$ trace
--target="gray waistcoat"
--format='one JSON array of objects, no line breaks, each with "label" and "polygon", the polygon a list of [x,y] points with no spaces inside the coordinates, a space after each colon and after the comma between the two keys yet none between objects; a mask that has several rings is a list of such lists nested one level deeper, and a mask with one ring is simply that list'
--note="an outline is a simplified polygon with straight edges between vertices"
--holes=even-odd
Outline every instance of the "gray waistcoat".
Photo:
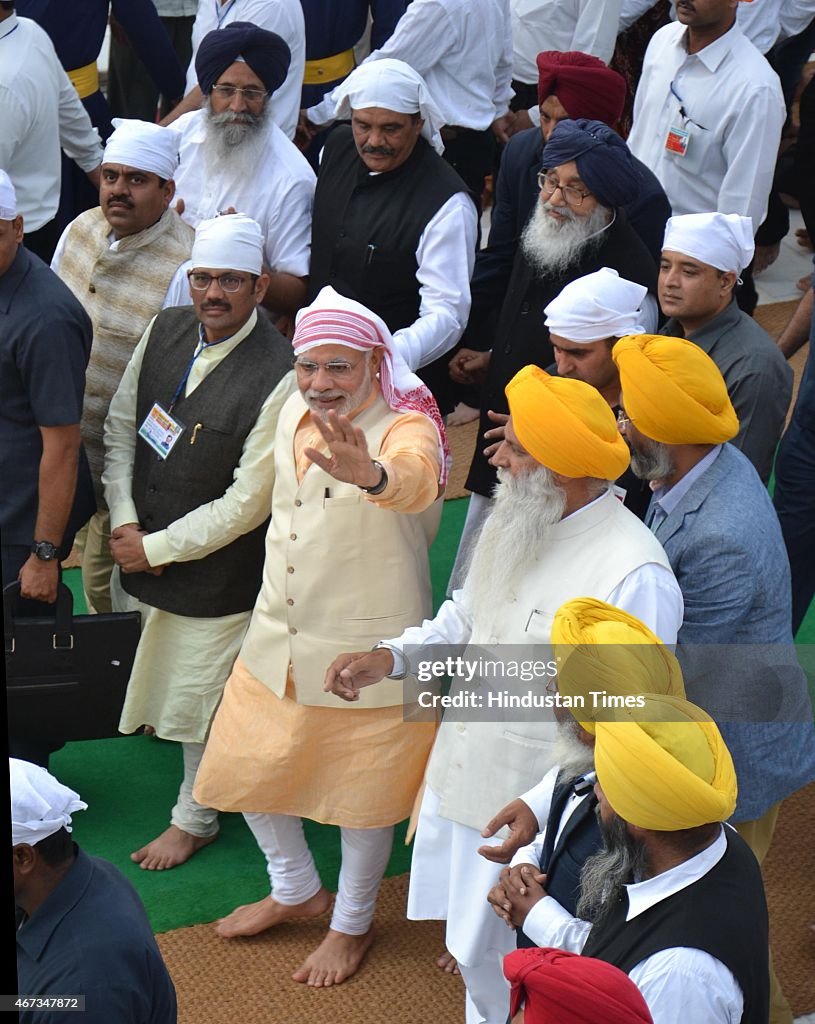
[{"label": "gray waistcoat", "polygon": [[[198,507],[221,497],[230,486],[247,437],[254,425],[264,402],[291,366],[291,346],[261,314],[253,331],[186,397],[178,399],[172,414],[186,429],[164,461],[141,439],[137,440],[132,493],[141,525],[151,533],[161,529]],[[252,609],[261,583],[267,522],[202,559],[168,565],[160,577],[144,573],[121,575],[126,591],[146,604],[180,615],[212,618]],[[173,308],[160,313],[151,332],[139,378],[136,427],[140,426],[156,401],[167,410],[198,343],[198,323],[191,308]]]}]

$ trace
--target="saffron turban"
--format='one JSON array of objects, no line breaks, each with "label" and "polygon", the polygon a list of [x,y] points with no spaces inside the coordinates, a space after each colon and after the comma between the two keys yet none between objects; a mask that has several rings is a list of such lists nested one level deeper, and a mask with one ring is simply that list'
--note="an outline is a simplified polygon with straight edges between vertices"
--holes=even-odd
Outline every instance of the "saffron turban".
[{"label": "saffron turban", "polygon": [[43,767],[15,758],[9,758],[12,834],[12,847],[21,844],[34,845],[63,828],[71,832],[71,816],[75,811],[87,809],[87,804],[80,799],[78,794],[61,783]]},{"label": "saffron turban", "polygon": [[202,221],[197,226],[191,254],[191,267],[241,271],[259,276],[262,271],[264,238],[259,224],[244,214],[230,214]]},{"label": "saffron turban", "polygon": [[385,349],[379,371],[379,381],[383,397],[392,410],[423,413],[432,421],[437,431],[439,445],[440,485],[446,485],[450,457],[445,428],[435,400],[424,382],[410,370],[384,321],[375,313],[360,303],[341,294],[330,286],[324,286],[312,304],[297,313],[292,344],[296,356],[323,345],[342,345],[358,351],[367,352],[380,347]]},{"label": "saffron turban", "polygon": [[540,464],[561,475],[574,478],[594,478],[613,480],[622,474],[629,465],[629,450],[619,433],[615,417],[606,401],[594,387],[579,380],[552,376],[537,366],[529,365],[518,372],[505,388],[514,430],[523,447]]},{"label": "saffron turban", "polygon": [[554,94],[572,119],[589,118],[599,120],[609,125],[615,124],[622,117],[627,89],[624,77],[610,68],[597,57],[577,51],[544,51],[537,55],[538,79],[538,105]]},{"label": "saffron turban", "polygon": [[135,119],[114,118],[112,122],[114,129],[105,146],[102,163],[119,164],[155,174],[164,179],[173,179],[178,168],[181,132],[171,126],[163,127],[159,125]]},{"label": "saffron turban", "polygon": [[419,114],[424,123],[421,134],[440,155],[445,150],[440,133],[444,119],[422,76],[405,62],[392,58],[383,58],[376,60],[368,60],[356,68],[335,90],[336,118],[349,118],[353,110],[378,107],[404,114]]},{"label": "saffron turban", "polygon": [[575,343],[589,343],[604,339],[646,332],[642,322],[642,304],[648,292],[646,287],[619,277],[617,270],[605,267],[593,273],[576,279],[565,286],[554,300],[544,308],[545,325],[551,333]]},{"label": "saffron turban", "polygon": [[720,371],[711,357],[690,340],[654,335],[638,335],[621,338],[612,350],[612,357],[618,368],[626,413],[637,430],[652,440],[668,444],[716,444],[728,441],[738,433],[739,424]]},{"label": "saffron turban", "polygon": [[562,120],[557,124],[543,150],[543,166],[548,170],[575,161],[582,180],[601,205],[613,210],[632,202],[638,197],[641,187],[641,180],[632,156],[624,140],[607,125],[597,120]]},{"label": "saffron turban", "polygon": [[203,37],[195,57],[195,67],[199,85],[204,95],[208,95],[219,77],[235,62],[241,60],[245,62],[264,84],[269,93],[274,93],[286,80],[291,59],[289,47],[279,35],[247,22],[236,21],[220,29],[210,31]]},{"label": "saffron turban", "polygon": [[504,974],[512,986],[510,1017],[514,1016],[524,1005],[524,1024],[653,1024],[652,1016],[638,988],[622,970],[606,962],[553,948],[519,948],[505,956],[503,964]]},{"label": "saffron turban", "polygon": [[689,256],[722,271],[738,274],[752,261],[755,249],[751,218],[733,214],[724,214],[716,212],[683,215],[672,217],[667,221],[662,249]]},{"label": "saffron turban", "polygon": [[16,192],[13,184],[9,176],[5,170],[0,169],[0,219],[7,220],[11,220],[15,219],[17,215]]},{"label": "saffron turban", "polygon": [[717,726],[702,709],[683,699],[663,695],[647,694],[642,708],[616,709],[613,721],[596,722],[595,765],[599,783],[612,809],[625,821],[642,828],[658,831],[676,831],[728,819],[736,807],[737,783],[732,758]]},{"label": "saffron turban", "polygon": [[[583,697],[583,706],[579,711],[588,720],[578,722],[587,732],[595,733],[596,721],[614,715],[607,708],[595,707],[589,691],[605,691],[608,695],[632,697],[655,693],[684,698],[685,692],[681,668],[675,656],[643,622],[617,607],[593,598],[578,598],[564,603],[555,614],[551,632],[553,650],[558,666],[558,690],[562,696]],[[578,709],[572,711],[578,718]]]}]

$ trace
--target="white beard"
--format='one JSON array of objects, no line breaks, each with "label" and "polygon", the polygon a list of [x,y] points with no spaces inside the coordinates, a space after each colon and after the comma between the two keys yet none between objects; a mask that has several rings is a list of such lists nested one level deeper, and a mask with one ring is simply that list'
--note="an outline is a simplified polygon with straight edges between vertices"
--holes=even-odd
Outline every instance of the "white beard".
[{"label": "white beard", "polygon": [[609,210],[599,205],[586,217],[578,216],[569,207],[557,208],[568,219],[558,222],[546,212],[552,207],[549,202],[538,201],[532,218],[527,223],[521,235],[521,246],[525,257],[539,276],[562,274],[577,261],[600,247],[604,238],[604,229],[610,225]]},{"label": "white beard", "polygon": [[243,114],[248,119],[243,123],[234,124],[229,122],[235,115],[230,112],[214,115],[208,98],[205,107],[205,134],[202,151],[206,166],[211,173],[222,172],[225,164],[230,178],[241,182],[253,179],[263,161],[264,153],[270,144],[266,132],[271,110],[268,101],[259,115]]},{"label": "white beard", "polygon": [[496,609],[516,599],[517,585],[547,543],[549,529],[562,518],[567,495],[554,483],[552,473],[543,466],[531,472],[513,478],[507,469],[499,468],[493,508],[485,522],[474,548],[465,584],[467,599],[473,613],[473,642],[484,642]]},{"label": "white beard", "polygon": [[558,722],[557,734],[553,748],[553,759],[567,779],[575,779],[595,769],[593,748],[586,745],[578,738],[578,732],[580,728],[576,720]]}]

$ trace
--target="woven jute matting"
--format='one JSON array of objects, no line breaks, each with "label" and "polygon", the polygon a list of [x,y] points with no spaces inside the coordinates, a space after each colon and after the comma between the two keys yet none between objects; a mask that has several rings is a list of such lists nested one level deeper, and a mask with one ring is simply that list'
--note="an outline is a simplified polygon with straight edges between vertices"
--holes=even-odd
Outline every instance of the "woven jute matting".
[{"label": "woven jute matting", "polygon": [[[408,922],[405,918],[407,875],[384,881],[376,915],[377,940],[361,970],[344,984],[328,990],[315,990],[292,981],[290,975],[320,941],[328,924],[328,915],[314,921],[290,923],[260,937],[232,940],[218,939],[210,923],[158,935],[160,946],[176,986],[179,1003],[179,1024],[279,1024],[313,1024],[314,1020],[334,1024],[357,1022],[391,1024],[460,1024],[463,1020],[463,991],[460,979],[442,972],[433,963],[444,947],[442,922]],[[815,1011],[815,935],[808,926],[815,921],[815,789],[814,783],[784,802],[764,874],[772,925],[772,942],[777,973],[796,1016]]]},{"label": "woven jute matting", "polygon": [[464,1018],[464,997],[461,979],[437,969],[434,961],[444,951],[442,922],[408,922],[405,917],[407,875],[383,881],[375,921],[377,939],[359,973],[341,985],[327,989],[314,989],[291,980],[291,974],[320,942],[329,924],[329,915],[310,921],[288,923],[258,937],[224,940],[216,936],[210,923],[158,935],[159,944],[176,987],[179,1006],[178,1024],[276,1024],[377,1024],[461,1024]]}]

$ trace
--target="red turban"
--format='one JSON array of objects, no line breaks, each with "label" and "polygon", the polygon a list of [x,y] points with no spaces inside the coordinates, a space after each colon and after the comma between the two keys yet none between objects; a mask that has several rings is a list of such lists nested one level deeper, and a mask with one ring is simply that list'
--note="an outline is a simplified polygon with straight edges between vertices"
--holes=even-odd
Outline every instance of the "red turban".
[{"label": "red turban", "polygon": [[504,974],[512,985],[510,1017],[514,1016],[524,1003],[524,1024],[617,1024],[653,1024],[653,1019],[639,990],[624,972],[606,962],[551,948],[521,948],[504,957]]},{"label": "red turban", "polygon": [[572,119],[600,120],[612,127],[622,116],[626,95],[626,84],[624,78],[596,57],[579,52],[544,51],[537,55],[537,64],[539,73],[538,88],[538,105],[551,95],[555,95]]}]

